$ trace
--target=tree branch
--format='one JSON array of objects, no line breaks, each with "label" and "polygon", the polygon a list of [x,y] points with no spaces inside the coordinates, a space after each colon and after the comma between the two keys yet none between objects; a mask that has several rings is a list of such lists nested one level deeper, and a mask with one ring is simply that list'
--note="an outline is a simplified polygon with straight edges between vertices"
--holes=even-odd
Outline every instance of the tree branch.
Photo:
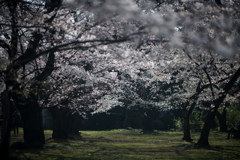
[{"label": "tree branch", "polygon": [[51,76],[51,74],[54,69],[54,65],[55,57],[54,52],[51,52],[49,55],[48,60],[44,69],[43,72],[36,77],[35,80],[40,81],[44,81],[50,74]]}]

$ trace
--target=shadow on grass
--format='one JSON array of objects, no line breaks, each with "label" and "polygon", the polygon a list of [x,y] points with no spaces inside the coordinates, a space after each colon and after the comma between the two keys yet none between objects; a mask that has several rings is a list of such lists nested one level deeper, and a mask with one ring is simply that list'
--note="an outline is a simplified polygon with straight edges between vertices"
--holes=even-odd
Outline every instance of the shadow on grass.
[{"label": "shadow on grass", "polygon": [[[239,141],[228,141],[222,138],[222,135],[213,135],[211,138],[213,145],[209,148],[200,147],[192,143],[181,140],[182,136],[182,132],[173,132],[159,131],[152,133],[143,134],[138,130],[128,131],[130,130],[112,130],[110,131],[82,131],[82,140],[57,141],[50,138],[46,140],[46,143],[42,149],[26,149],[15,151],[19,154],[25,156],[21,159],[50,160],[50,159],[59,160],[65,159],[72,160],[76,159],[95,160],[102,159],[113,160],[132,159],[130,160],[165,159],[183,159],[181,160],[190,159],[236,159],[240,157]],[[197,134],[195,134],[195,139],[197,139]]]}]

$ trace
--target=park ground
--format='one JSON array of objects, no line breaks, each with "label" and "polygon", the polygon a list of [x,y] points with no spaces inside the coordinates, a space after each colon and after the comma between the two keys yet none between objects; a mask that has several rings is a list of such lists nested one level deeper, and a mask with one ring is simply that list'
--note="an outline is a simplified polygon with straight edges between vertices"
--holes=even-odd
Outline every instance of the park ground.
[{"label": "park ground", "polygon": [[210,134],[209,141],[211,147],[205,148],[195,145],[201,133],[197,132],[192,133],[193,142],[192,143],[181,140],[182,136],[182,132],[178,131],[156,131],[153,133],[144,134],[139,130],[126,130],[122,129],[105,131],[81,131],[82,140],[74,140],[56,141],[51,138],[52,131],[48,130],[45,131],[46,144],[41,148],[21,148],[19,146],[23,140],[23,132],[21,128],[19,133],[16,137],[11,132],[11,145],[12,143],[11,155],[17,159],[28,160],[28,159],[37,160],[142,160],[173,159],[182,160],[201,159],[222,160],[220,159],[229,160],[240,159],[240,140],[232,139],[226,139],[227,133],[218,132],[213,130]]}]

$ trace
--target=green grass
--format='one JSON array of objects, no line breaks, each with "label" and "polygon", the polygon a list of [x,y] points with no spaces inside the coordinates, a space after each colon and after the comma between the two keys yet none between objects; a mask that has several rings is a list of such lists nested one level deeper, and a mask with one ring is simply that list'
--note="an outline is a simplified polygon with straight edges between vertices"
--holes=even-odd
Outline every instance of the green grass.
[{"label": "green grass", "polygon": [[[231,139],[229,140],[226,139],[227,134],[214,131],[210,135],[209,140],[211,147],[209,148],[200,148],[194,144],[198,140],[200,133],[192,133],[193,143],[189,143],[181,140],[182,136],[182,132],[162,131],[157,131],[151,134],[144,134],[137,130],[126,130],[118,129],[120,130],[102,131],[81,131],[82,135],[82,140],[54,141],[51,137],[52,131],[45,131],[46,143],[42,149],[12,149],[12,154],[21,159],[48,160],[114,160],[130,160],[173,159],[182,160],[201,159],[225,159],[239,159],[240,155],[240,140]],[[22,129],[19,136],[11,138],[12,143],[22,141]]]}]

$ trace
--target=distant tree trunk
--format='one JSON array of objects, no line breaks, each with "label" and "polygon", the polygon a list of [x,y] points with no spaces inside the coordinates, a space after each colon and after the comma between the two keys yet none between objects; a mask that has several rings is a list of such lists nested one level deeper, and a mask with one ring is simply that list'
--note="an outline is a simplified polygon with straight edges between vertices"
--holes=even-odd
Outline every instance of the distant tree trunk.
[{"label": "distant tree trunk", "polygon": [[227,113],[226,106],[223,110],[222,114],[221,114],[217,111],[216,115],[218,119],[220,127],[220,131],[223,132],[227,132],[227,130],[226,117]]},{"label": "distant tree trunk", "polygon": [[153,130],[152,119],[148,116],[143,116],[142,119],[142,126],[143,132],[152,132]]},{"label": "distant tree trunk", "polygon": [[72,139],[80,139],[81,137],[80,132],[79,134],[79,130],[81,125],[81,116],[77,113],[73,114],[70,114],[68,117],[68,121],[70,122],[67,122],[71,125],[68,125],[68,137]]},{"label": "distant tree trunk", "polygon": [[[187,108],[189,104],[189,103],[188,101],[185,105],[184,104],[182,108],[183,114],[183,134],[184,134],[182,139],[186,141],[191,142],[192,140],[190,132],[190,116],[192,113],[195,107],[196,103],[197,102],[193,102],[188,110]],[[195,100],[197,99],[196,97]]]},{"label": "distant tree trunk", "polygon": [[190,125],[189,118],[189,114],[186,112],[189,112],[185,109],[184,111],[183,109],[183,132],[184,134],[182,139],[186,141],[187,141],[191,142],[192,140],[190,133]]},{"label": "distant tree trunk", "polygon": [[52,138],[57,139],[67,139],[68,137],[67,126],[67,122],[66,122],[67,120],[66,115],[67,117],[67,113],[64,108],[59,108],[53,107],[55,108],[50,108],[50,111],[52,115],[53,119],[53,129]]},{"label": "distant tree trunk", "polygon": [[71,138],[76,139],[80,139],[81,137],[79,133],[80,123],[80,115],[76,114],[72,114],[70,109],[64,108],[60,108],[54,107],[49,109],[52,115],[53,119],[53,132],[52,137],[55,139],[66,139]]},{"label": "distant tree trunk", "polygon": [[130,116],[129,118],[130,114],[129,116],[130,110],[128,109],[126,109],[125,116],[123,123],[122,127],[123,125],[123,129],[124,128],[130,127]]},{"label": "distant tree trunk", "polygon": [[9,91],[5,90],[5,91],[1,93],[1,100],[2,106],[3,120],[1,130],[1,136],[0,153],[0,157],[4,157],[5,159],[9,159],[10,143],[10,133],[11,129],[12,111],[12,106],[10,100]]}]

